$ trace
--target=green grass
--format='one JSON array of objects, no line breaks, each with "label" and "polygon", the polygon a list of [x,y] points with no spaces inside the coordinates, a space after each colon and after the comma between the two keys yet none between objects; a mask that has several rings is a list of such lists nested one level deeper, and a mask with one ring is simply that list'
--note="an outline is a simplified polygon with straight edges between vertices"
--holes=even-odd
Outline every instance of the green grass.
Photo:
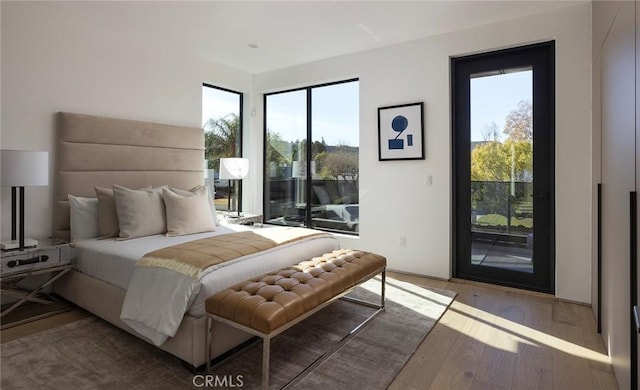
[{"label": "green grass", "polygon": [[[477,216],[476,224],[480,225],[489,226],[507,226],[507,217],[502,215],[496,214],[488,214],[484,215]],[[511,217],[511,227],[520,226],[527,228],[533,228],[533,218],[527,218],[517,219],[516,217]]]}]

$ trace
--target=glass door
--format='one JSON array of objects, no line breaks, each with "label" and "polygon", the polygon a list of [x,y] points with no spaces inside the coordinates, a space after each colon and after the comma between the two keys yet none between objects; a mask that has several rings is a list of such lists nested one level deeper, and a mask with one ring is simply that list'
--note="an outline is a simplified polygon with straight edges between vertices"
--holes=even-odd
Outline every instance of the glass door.
[{"label": "glass door", "polygon": [[549,292],[553,291],[553,180],[553,42],[453,59],[453,111],[455,227],[454,270],[457,277]]},{"label": "glass door", "polygon": [[500,268],[532,273],[534,212],[533,195],[534,172],[533,163],[532,68],[526,67],[470,75],[470,119],[471,137],[470,160],[471,178],[470,182],[471,200],[471,263],[483,267]]}]

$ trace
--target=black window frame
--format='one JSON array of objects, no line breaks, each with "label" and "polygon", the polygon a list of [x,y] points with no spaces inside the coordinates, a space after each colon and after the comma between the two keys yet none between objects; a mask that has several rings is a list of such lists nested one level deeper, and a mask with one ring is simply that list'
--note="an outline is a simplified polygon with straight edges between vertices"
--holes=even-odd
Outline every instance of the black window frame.
[{"label": "black window frame", "polygon": [[[280,91],[271,92],[263,94],[263,111],[264,115],[263,128],[263,210],[268,210],[268,181],[267,142],[267,97],[275,95],[306,90],[306,138],[307,140],[305,153],[306,155],[306,178],[312,178],[312,166],[311,162],[313,142],[311,142],[312,138],[312,124],[313,120],[312,113],[312,89],[354,82],[359,82],[359,78],[354,78],[331,82],[311,85],[304,87],[288,89]],[[304,227],[312,227],[312,204],[308,201],[312,198],[312,180],[306,180],[305,196],[307,200],[305,214]],[[338,233],[359,236],[359,232],[341,231]],[[324,229],[321,227],[313,227],[314,229],[332,231],[334,230]],[[266,218],[264,224],[276,225],[268,222]]]},{"label": "black window frame", "polygon": [[[207,83],[202,83],[202,87],[213,88],[222,91],[239,95],[239,126],[238,124],[239,132],[238,151],[239,155],[233,156],[223,156],[226,157],[243,157],[243,135],[244,131],[243,120],[243,110],[244,94],[241,92],[226,88],[217,86]],[[242,180],[236,180],[237,192],[238,202],[237,200],[238,207],[238,211],[242,213],[242,201],[243,189]],[[232,210],[227,210],[228,213]]]}]

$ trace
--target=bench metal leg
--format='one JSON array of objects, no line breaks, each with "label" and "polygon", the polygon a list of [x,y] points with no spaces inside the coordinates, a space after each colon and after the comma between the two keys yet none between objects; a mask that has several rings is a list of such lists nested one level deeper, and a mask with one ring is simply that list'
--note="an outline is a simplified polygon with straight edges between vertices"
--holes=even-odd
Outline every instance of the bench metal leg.
[{"label": "bench metal leg", "polygon": [[385,299],[386,279],[386,269],[384,269],[381,274],[381,299],[380,308],[384,308],[385,306]]},{"label": "bench metal leg", "polygon": [[212,336],[211,338],[212,326],[212,320],[211,318],[207,316],[206,325],[205,344],[206,372],[210,372],[211,368],[211,342]]},{"label": "bench metal leg", "polygon": [[270,347],[270,337],[263,337],[263,348],[262,377],[262,390],[268,390],[269,372]]},{"label": "bench metal leg", "polygon": [[378,304],[347,296],[346,295],[339,298],[342,300],[377,309],[383,309],[385,306],[385,297],[386,275],[386,269],[381,272],[381,286],[380,299],[380,303]]},{"label": "bench metal leg", "polygon": [[336,299],[341,299],[377,309],[364,320],[355,327],[336,344],[290,381],[281,389],[289,389],[297,383],[303,378],[313,369],[323,362],[355,335],[379,314],[384,311],[385,303],[386,269],[384,269],[380,272],[381,276],[381,282],[380,303],[378,304],[365,301],[345,296],[351,289],[334,298],[288,324],[269,334],[262,333],[243,325],[241,325],[230,320],[213,315],[207,316],[206,333],[206,349],[207,371],[211,370],[211,357],[212,323],[214,318],[218,321],[260,337],[263,339],[262,384],[261,389],[268,390],[269,384],[270,348],[270,342],[272,338],[331,303]]},{"label": "bench metal leg", "polygon": [[371,314],[354,328],[336,344],[322,355],[316,359],[313,363],[295,377],[280,390],[286,390],[291,388],[306,376],[306,375],[332,355],[352,338],[377,316],[385,310],[385,289],[386,269],[381,272],[382,285],[381,288],[381,300],[379,305],[351,297],[343,296],[339,299],[377,309],[376,311]]}]

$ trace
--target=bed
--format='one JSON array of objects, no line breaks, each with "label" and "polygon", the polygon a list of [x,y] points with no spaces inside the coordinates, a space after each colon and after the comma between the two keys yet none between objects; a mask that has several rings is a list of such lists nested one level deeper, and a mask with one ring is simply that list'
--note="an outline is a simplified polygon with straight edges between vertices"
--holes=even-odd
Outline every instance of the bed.
[{"label": "bed", "polygon": [[[130,188],[155,187],[163,185],[184,189],[203,184],[203,160],[204,138],[202,129],[167,125],[70,113],[58,113],[54,193],[53,236],[68,240],[70,236],[69,195],[95,198],[94,186],[109,187],[115,184]],[[217,226],[215,232],[173,237],[154,235],[125,241],[89,239],[78,240],[75,244],[75,269],[54,285],[54,291],[66,299],[113,324],[148,341],[120,319],[123,304],[137,258],[152,250],[181,242],[250,229],[242,226]],[[319,235],[309,239],[283,245],[238,261],[218,275],[209,277],[190,304],[174,336],[158,347],[176,356],[192,367],[205,365],[205,323],[203,301],[207,296],[236,282],[338,248],[338,241],[329,235]],[[222,324],[216,324],[213,358],[249,339],[250,335]]]}]

